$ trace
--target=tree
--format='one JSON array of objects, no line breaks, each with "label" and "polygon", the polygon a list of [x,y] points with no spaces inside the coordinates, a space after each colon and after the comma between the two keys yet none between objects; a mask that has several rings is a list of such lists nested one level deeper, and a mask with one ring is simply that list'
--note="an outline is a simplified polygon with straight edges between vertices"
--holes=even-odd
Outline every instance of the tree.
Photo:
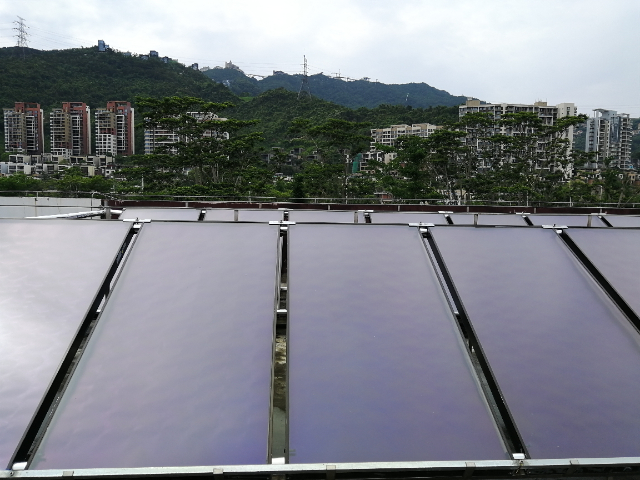
[{"label": "tree", "polygon": [[[150,161],[157,161],[155,166],[163,173],[169,173],[175,178],[174,187],[192,184],[207,187],[209,190],[227,194],[239,194],[252,189],[247,189],[248,182],[263,185],[273,177],[273,172],[264,168],[260,159],[257,147],[262,138],[259,132],[243,133],[241,131],[257,122],[220,118],[216,115],[233,105],[229,103],[215,103],[192,97],[167,97],[162,99],[138,98],[137,105],[142,111],[145,128],[166,130],[176,135],[178,140],[160,147],[155,151],[155,156],[143,158],[136,168],[148,170]],[[167,187],[166,177],[156,175]],[[260,182],[255,181],[257,172],[262,176]],[[134,170],[130,170],[129,175],[136,174]],[[254,180],[246,180],[248,175]]]}]

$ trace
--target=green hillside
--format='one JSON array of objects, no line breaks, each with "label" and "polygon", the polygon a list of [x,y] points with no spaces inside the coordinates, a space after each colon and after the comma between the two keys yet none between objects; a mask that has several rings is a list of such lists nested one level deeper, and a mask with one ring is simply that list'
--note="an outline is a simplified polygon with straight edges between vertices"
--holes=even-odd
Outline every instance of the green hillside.
[{"label": "green hillside", "polygon": [[[425,83],[391,84],[391,85],[363,80],[346,81],[319,74],[308,77],[310,89],[313,96],[351,108],[367,107],[373,108],[383,104],[408,106],[424,108],[441,105],[446,106],[457,106],[465,101],[466,97],[454,96],[443,90],[437,89]],[[248,77],[238,70],[230,69],[214,68],[203,73],[217,82],[224,83],[237,95],[244,96],[254,96],[269,90],[280,88],[295,92],[300,90],[302,75],[276,74],[260,80]]]},{"label": "green hillside", "polygon": [[237,106],[224,112],[223,116],[244,120],[257,119],[260,123],[253,129],[263,132],[265,137],[265,146],[286,146],[290,145],[288,132],[293,120],[297,118],[308,119],[312,125],[318,125],[331,118],[360,122],[369,122],[372,128],[382,128],[394,124],[432,123],[440,125],[456,121],[458,117],[458,108],[443,106],[424,108],[416,108],[388,105],[382,105],[372,109],[366,108],[351,109],[334,103],[315,98],[310,100],[305,98],[299,100],[296,93],[281,89],[270,90],[247,102],[238,103]]},{"label": "green hillside", "polygon": [[87,103],[92,109],[106,105],[106,101],[115,100],[134,101],[135,96],[161,97],[175,95],[195,96],[212,101],[237,101],[236,97],[225,87],[210,81],[201,73],[176,62],[165,64],[159,59],[144,60],[138,57],[127,56],[117,52],[98,52],[96,47],[63,50],[41,51],[28,48],[24,59],[20,48],[0,48],[0,107],[12,107],[15,101],[40,103],[45,112],[60,105],[62,101],[81,101]]},{"label": "green hillside", "polygon": [[[311,125],[318,125],[331,118],[370,123],[373,129],[400,123],[428,123],[442,124],[457,120],[457,106],[437,106],[422,108],[393,104],[392,100],[373,108],[362,107],[354,109],[318,97],[297,99],[297,92],[300,80],[297,76],[279,75],[268,78],[261,82],[248,78],[241,72],[229,69],[217,69],[211,71],[224,71],[232,80],[232,85],[244,84],[254,98],[250,101],[243,101],[222,84],[212,81],[202,73],[172,61],[167,64],[158,59],[145,60],[115,52],[98,53],[97,47],[77,49],[46,51],[27,49],[24,59],[21,50],[12,47],[0,49],[0,107],[12,107],[15,101],[40,103],[47,117],[49,111],[65,101],[83,101],[93,109],[103,106],[110,100],[126,100],[135,104],[135,96],[158,98],[169,96],[191,96],[219,102],[227,101],[236,104],[234,108],[221,112],[222,116],[244,120],[258,119],[260,123],[252,128],[265,134],[264,148],[291,145],[288,131],[294,119],[300,118],[309,120]],[[314,76],[312,86],[324,82],[335,87],[336,96],[340,92],[338,87],[361,88],[363,93],[354,96],[366,97],[367,88],[394,87],[361,81],[345,82],[321,76]],[[140,126],[136,130],[136,151],[141,152],[143,148],[143,132]],[[48,122],[45,122],[45,145],[48,145]],[[290,82],[284,87],[277,87],[276,80]],[[458,105],[458,100],[448,105]],[[442,92],[446,97],[456,98]],[[261,94],[260,88],[267,88]]]}]

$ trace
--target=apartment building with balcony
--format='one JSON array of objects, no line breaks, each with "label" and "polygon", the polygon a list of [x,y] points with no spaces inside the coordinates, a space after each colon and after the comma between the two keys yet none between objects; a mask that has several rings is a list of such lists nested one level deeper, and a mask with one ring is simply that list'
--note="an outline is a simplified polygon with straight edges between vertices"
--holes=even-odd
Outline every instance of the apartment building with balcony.
[{"label": "apartment building with balcony", "polygon": [[596,165],[602,165],[606,159],[611,160],[611,165],[623,169],[628,169],[632,168],[631,158],[632,124],[629,114],[622,113],[618,115],[617,111],[602,109],[595,109],[593,116],[588,119],[586,129],[585,151],[590,152],[595,152],[595,161]]},{"label": "apartment building with balcony", "polygon": [[423,138],[427,137],[437,130],[443,127],[425,123],[408,125],[406,124],[392,125],[389,127],[378,129],[371,129],[371,139],[369,152],[363,153],[360,165],[360,172],[372,172],[370,162],[374,160],[378,162],[390,163],[397,155],[396,153],[385,153],[376,149],[377,144],[389,146],[393,146],[398,138],[404,136],[417,136]]},{"label": "apartment building with balcony", "polygon": [[[506,114],[533,113],[537,115],[545,125],[555,125],[560,118],[577,115],[577,106],[573,103],[562,103],[555,105],[549,105],[543,101],[538,101],[531,104],[510,104],[506,103],[494,104],[489,104],[473,99],[468,99],[465,104],[459,107],[459,118],[462,119],[465,115],[473,113],[482,113],[489,114],[494,121],[493,127],[486,128],[481,132],[470,126],[465,128],[467,136],[462,139],[463,143],[477,153],[480,159],[479,170],[485,170],[491,168],[490,164],[482,161],[482,152],[486,147],[483,138],[489,135],[498,134],[509,136],[534,133],[532,128],[513,129],[498,123]],[[574,129],[572,125],[560,137],[567,140],[566,157],[570,155],[573,150]],[[565,177],[569,178],[573,173],[573,166],[569,165],[563,172]],[[538,150],[542,152],[546,142],[550,140],[540,140],[538,144]]]},{"label": "apartment building with balcony", "polygon": [[62,107],[53,110],[50,114],[50,125],[51,153],[55,155],[62,155],[65,159],[73,155],[89,155],[91,152],[91,129],[90,108],[83,102],[63,102]]},{"label": "apartment building with balcony", "polygon": [[96,109],[95,114],[95,150],[96,154],[101,155],[109,154],[126,156],[133,155],[135,151],[134,108],[132,108],[130,102],[122,101],[110,101],[105,108]]},{"label": "apartment building with balcony", "polygon": [[[165,153],[175,154],[177,149],[170,147],[174,144],[182,140],[181,136],[177,133],[169,129],[158,126],[151,128],[146,128],[144,134],[145,154],[151,154],[155,153],[162,147],[166,147]],[[214,120],[221,121],[225,121],[228,119],[219,117],[215,114],[199,112],[188,112],[188,116],[189,114],[200,122]],[[230,138],[228,132],[221,132],[217,130],[209,130],[204,132],[204,137],[218,137],[226,139]]]},{"label": "apartment building with balcony", "polygon": [[4,138],[5,142],[4,147],[6,152],[16,152],[30,154],[41,154],[44,150],[44,116],[43,111],[38,103],[15,102],[14,108],[4,108]]}]

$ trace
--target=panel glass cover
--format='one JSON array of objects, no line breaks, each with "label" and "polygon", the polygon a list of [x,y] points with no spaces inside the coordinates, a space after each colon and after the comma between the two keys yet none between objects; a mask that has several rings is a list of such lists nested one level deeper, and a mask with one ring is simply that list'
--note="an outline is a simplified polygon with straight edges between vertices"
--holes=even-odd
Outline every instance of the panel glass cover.
[{"label": "panel glass cover", "polygon": [[290,463],[499,459],[506,459],[506,453],[475,378],[455,321],[428,257],[417,228],[405,226],[371,225],[292,225],[289,230],[289,328],[288,332],[289,440]]},{"label": "panel glass cover", "polygon": [[637,253],[640,245],[640,230],[623,230],[605,229],[595,232],[580,230],[567,230],[569,235],[581,250],[635,312],[640,315],[640,258]]},{"label": "panel glass cover", "polygon": [[[640,337],[553,230],[505,228],[486,229],[433,227],[432,232],[507,404],[532,458],[589,458],[638,456],[640,452]],[[595,229],[583,233],[592,234],[602,232]]]},{"label": "panel glass cover", "polygon": [[511,214],[480,214],[478,220],[478,225],[482,225],[505,226],[509,225],[512,226],[523,226],[528,225],[522,216],[523,215]]},{"label": "panel glass cover", "polygon": [[[552,225],[574,227],[587,227],[589,215],[527,215],[533,225],[539,226],[544,225]],[[591,227],[605,227],[605,225],[596,215],[591,215]]]},{"label": "panel glass cover", "polygon": [[370,214],[371,218],[371,223],[378,224],[397,224],[420,223],[431,223],[435,225],[445,225],[448,223],[443,214],[437,213],[409,212],[373,212]]},{"label": "panel glass cover", "polygon": [[215,209],[206,209],[204,221],[229,222],[233,222],[235,219],[235,209],[217,208]]},{"label": "panel glass cover", "polygon": [[260,222],[279,221],[283,220],[283,211],[275,209],[238,209],[238,221],[253,222]]},{"label": "panel glass cover", "polygon": [[0,465],[3,469],[7,465],[87,313],[131,226],[120,222],[91,222],[72,220],[1,220],[0,225],[0,343]]},{"label": "panel glass cover", "polygon": [[610,215],[608,215],[604,218],[614,227],[640,227],[640,217],[636,216],[611,215]]},{"label": "panel glass cover", "polygon": [[277,254],[280,228],[266,224],[162,223],[145,224],[100,319],[30,467],[37,469],[115,467],[155,467],[266,463],[268,451]]},{"label": "panel glass cover", "polygon": [[474,214],[468,214],[460,213],[462,214],[454,213],[453,214],[449,214],[449,215],[452,220],[453,224],[460,225],[473,225],[474,223]]},{"label": "panel glass cover", "polygon": [[120,219],[141,219],[162,220],[191,221],[197,221],[200,215],[201,209],[193,208],[132,208],[128,207],[120,216]]},{"label": "panel glass cover", "polygon": [[357,215],[357,211],[344,211],[322,210],[311,210],[297,209],[295,210],[289,210],[289,220],[299,223],[355,223],[355,215]]}]

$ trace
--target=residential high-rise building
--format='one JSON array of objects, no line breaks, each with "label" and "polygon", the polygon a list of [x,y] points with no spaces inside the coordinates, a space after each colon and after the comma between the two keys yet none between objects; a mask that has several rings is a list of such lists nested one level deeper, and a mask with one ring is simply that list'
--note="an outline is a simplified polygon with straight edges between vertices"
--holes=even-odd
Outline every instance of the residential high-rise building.
[{"label": "residential high-rise building", "polygon": [[[512,130],[497,123],[505,114],[527,113],[534,113],[547,125],[555,125],[558,119],[569,116],[577,116],[577,108],[574,103],[561,103],[557,105],[547,105],[547,102],[539,101],[532,104],[486,104],[478,100],[469,99],[465,104],[459,107],[459,119],[470,113],[488,113],[496,122],[493,128],[480,133],[471,128],[466,129],[467,136],[463,140],[464,144],[480,154],[478,157],[482,158],[481,153],[484,149],[483,138],[489,134],[513,135],[533,133],[529,131]],[[573,149],[573,126],[570,126],[561,136],[568,141],[566,155],[570,155]],[[570,166],[563,171],[566,177],[571,176],[574,168]],[[481,161],[479,169],[490,168],[490,165],[486,165]],[[544,141],[539,142],[539,148],[542,149]]]},{"label": "residential high-rise building", "polygon": [[72,156],[91,155],[91,132],[90,109],[84,102],[63,102],[62,108],[54,109],[50,114],[50,125],[51,153],[54,155],[61,155],[65,158]]},{"label": "residential high-rise building", "polygon": [[4,108],[4,123],[5,151],[32,154],[41,154],[44,150],[44,124],[43,111],[38,103],[15,102],[14,108]]},{"label": "residential high-rise building", "polygon": [[128,156],[135,154],[134,117],[134,108],[132,108],[130,102],[122,101],[111,101],[107,103],[106,108],[96,109],[95,114],[96,148],[96,154],[101,155],[107,154]]},{"label": "residential high-rise building", "polygon": [[596,163],[603,163],[605,159],[611,159],[611,166],[616,166],[623,169],[628,169],[632,166],[630,161],[631,149],[632,126],[629,114],[622,113],[618,115],[617,111],[602,109],[594,109],[594,116],[588,119],[587,123],[585,149],[588,152],[596,152]]}]

